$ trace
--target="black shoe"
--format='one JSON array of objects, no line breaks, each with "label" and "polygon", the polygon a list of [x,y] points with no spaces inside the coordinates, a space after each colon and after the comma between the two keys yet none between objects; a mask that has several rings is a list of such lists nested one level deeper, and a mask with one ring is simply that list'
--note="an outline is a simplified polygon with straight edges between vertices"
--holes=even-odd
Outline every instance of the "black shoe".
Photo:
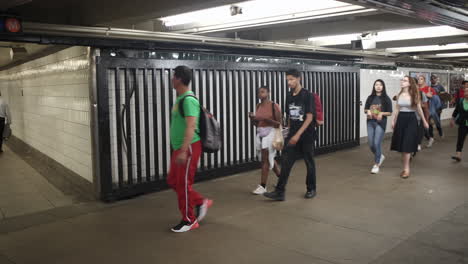
[{"label": "black shoe", "polygon": [[316,191],[314,190],[310,191],[307,191],[304,197],[304,198],[308,199],[312,198],[316,196]]},{"label": "black shoe", "polygon": [[460,158],[456,156],[452,156],[451,158],[457,162],[461,162],[461,158]]},{"label": "black shoe", "polygon": [[268,198],[278,201],[284,201],[285,199],[285,197],[284,192],[279,192],[275,190],[276,191],[264,193],[263,195]]}]

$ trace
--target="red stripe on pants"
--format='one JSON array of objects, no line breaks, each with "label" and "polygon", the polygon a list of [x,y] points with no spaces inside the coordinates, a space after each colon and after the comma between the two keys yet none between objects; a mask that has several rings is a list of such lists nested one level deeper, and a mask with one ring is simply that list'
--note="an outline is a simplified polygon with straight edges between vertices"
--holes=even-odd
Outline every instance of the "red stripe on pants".
[{"label": "red stripe on pants", "polygon": [[192,144],[187,152],[188,154],[187,162],[184,164],[177,164],[176,161],[177,155],[181,154],[179,149],[172,153],[171,159],[171,163],[167,182],[172,189],[177,193],[179,209],[182,215],[183,220],[193,222],[196,218],[193,211],[194,206],[203,204],[203,198],[200,194],[193,190],[192,186],[200,157],[202,152],[202,146],[200,141]]}]

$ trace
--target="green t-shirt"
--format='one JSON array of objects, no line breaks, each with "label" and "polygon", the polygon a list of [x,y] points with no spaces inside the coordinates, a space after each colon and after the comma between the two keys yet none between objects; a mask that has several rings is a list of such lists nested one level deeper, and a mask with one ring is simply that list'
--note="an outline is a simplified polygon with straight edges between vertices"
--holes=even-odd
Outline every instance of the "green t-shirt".
[{"label": "green t-shirt", "polygon": [[[188,95],[193,95],[193,91],[189,91],[179,96],[178,96],[172,110],[172,114],[170,131],[170,135],[171,145],[174,150],[178,150],[182,147],[184,139],[186,127],[186,122],[185,117],[182,116],[179,111],[179,101],[184,97]],[[191,143],[194,143],[200,140],[198,124],[199,124],[200,110],[200,106],[198,100],[191,96],[189,96],[184,99],[184,103],[183,107],[185,116],[191,116],[196,117],[196,130]]]}]

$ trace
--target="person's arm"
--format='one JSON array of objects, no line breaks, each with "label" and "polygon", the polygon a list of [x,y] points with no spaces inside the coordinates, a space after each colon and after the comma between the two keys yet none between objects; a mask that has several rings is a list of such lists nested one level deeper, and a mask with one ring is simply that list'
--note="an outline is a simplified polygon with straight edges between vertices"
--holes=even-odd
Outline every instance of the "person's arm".
[{"label": "person's arm", "polygon": [[290,139],[289,144],[291,145],[295,145],[299,140],[302,135],[312,122],[314,117],[315,111],[315,101],[312,97],[310,93],[309,92],[306,98],[305,108],[306,118],[304,122],[300,128],[292,138]]},{"label": "person's arm", "polygon": [[372,112],[370,111],[371,101],[371,96],[369,96],[366,101],[365,105],[364,112],[366,115],[367,119],[372,119]]},{"label": "person's arm", "polygon": [[420,101],[417,105],[417,110],[423,122],[424,127],[427,129],[429,128],[429,125],[427,121],[425,115],[424,117],[424,113],[422,109],[422,107]]},{"label": "person's arm", "polygon": [[[258,126],[258,124],[260,120],[257,117],[256,119],[256,115],[253,113],[249,113],[249,117],[252,122],[252,123],[254,126]],[[256,107],[257,111],[259,107],[259,104],[257,104]]]},{"label": "person's arm", "polygon": [[455,110],[453,112],[451,121],[450,123],[451,127],[454,127],[455,126],[455,122],[457,117],[459,114],[460,108],[459,110],[460,104],[457,102],[456,101]]},{"label": "person's arm", "polygon": [[7,115],[8,121],[7,121],[10,126],[12,123],[12,117],[9,106],[7,104],[6,110],[7,108]]},{"label": "person's arm", "polygon": [[186,116],[185,118],[186,122],[186,126],[183,144],[181,148],[181,151],[185,152],[189,149],[189,145],[190,146],[194,136],[196,128],[196,121],[197,117],[193,116]]},{"label": "person's arm", "polygon": [[370,100],[370,95],[366,100],[364,109],[364,113],[368,115],[369,115],[370,109],[370,103],[371,105]]},{"label": "person's arm", "polygon": [[201,114],[198,102],[195,98],[186,98],[183,103],[184,111],[185,115],[186,127],[184,135],[183,145],[180,149],[180,152],[175,161],[180,164],[184,164],[187,160],[188,155],[188,151],[193,139],[195,133],[196,127],[196,122],[199,115]]},{"label": "person's arm", "polygon": [[294,145],[298,142],[301,136],[308,127],[312,122],[313,118],[313,114],[311,113],[307,113],[306,116],[306,118],[302,126],[301,127],[291,139],[290,138],[289,144]]},{"label": "person's arm", "polygon": [[400,106],[397,104],[395,108],[394,116],[392,122],[392,129],[394,129],[396,124],[396,121],[398,117],[400,109]]}]

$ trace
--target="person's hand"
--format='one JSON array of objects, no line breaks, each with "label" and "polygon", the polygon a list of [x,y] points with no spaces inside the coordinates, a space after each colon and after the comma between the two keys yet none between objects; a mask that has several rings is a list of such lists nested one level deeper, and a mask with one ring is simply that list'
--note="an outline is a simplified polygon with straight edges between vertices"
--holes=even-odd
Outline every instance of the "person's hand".
[{"label": "person's hand", "polygon": [[187,151],[182,151],[177,155],[176,159],[176,163],[182,165],[186,163],[188,156]]},{"label": "person's hand", "polygon": [[377,120],[380,121],[383,119],[383,114],[381,113],[379,113],[377,117]]},{"label": "person's hand", "polygon": [[427,121],[424,121],[424,125],[423,123],[425,129],[429,129],[429,125]]},{"label": "person's hand", "polygon": [[288,144],[291,145],[296,145],[299,140],[299,138],[296,134],[295,136],[293,136],[290,140]]},{"label": "person's hand", "polygon": [[450,127],[453,127],[451,128],[455,127],[455,122],[452,118],[450,122]]},{"label": "person's hand", "polygon": [[367,119],[372,119],[372,115],[371,111],[367,111]]},{"label": "person's hand", "polygon": [[396,128],[395,127],[395,122],[393,120],[392,125],[392,129]]},{"label": "person's hand", "polygon": [[428,98],[432,98],[433,97],[433,93],[431,92],[429,92],[426,94]]},{"label": "person's hand", "polygon": [[319,126],[320,126],[324,124],[324,121],[322,120],[317,120],[318,127]]}]

